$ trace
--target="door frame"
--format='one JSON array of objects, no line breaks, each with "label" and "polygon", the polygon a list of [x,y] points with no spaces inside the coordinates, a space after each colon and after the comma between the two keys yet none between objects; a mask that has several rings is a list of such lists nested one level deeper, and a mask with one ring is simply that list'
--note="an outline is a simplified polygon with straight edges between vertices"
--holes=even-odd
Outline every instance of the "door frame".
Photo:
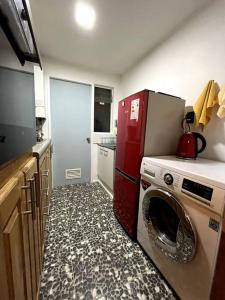
[{"label": "door frame", "polygon": [[[94,112],[93,93],[93,85],[88,83],[85,83],[77,81],[66,79],[62,79],[61,77],[49,76],[48,81],[48,94],[46,106],[46,111],[48,123],[48,128],[49,138],[52,139],[52,134],[51,127],[52,123],[51,116],[51,85],[50,83],[51,79],[56,80],[67,82],[89,86],[91,89],[91,97],[90,102],[91,100],[90,119],[91,124],[90,127],[90,137],[92,142],[92,135],[94,126],[93,125]],[[92,183],[93,173],[93,148],[93,143],[91,142],[90,148],[91,146],[90,153],[90,164],[91,162],[90,169],[90,179]],[[53,146],[53,153],[54,151],[54,144]]]},{"label": "door frame", "polygon": [[[46,113],[45,111],[46,121],[43,126],[43,130],[46,136],[51,139],[52,138],[51,129],[51,110],[50,87],[50,79],[54,79],[87,85],[91,87],[91,175],[91,182],[96,181],[96,172],[97,148],[96,141],[103,133],[95,133],[94,130],[94,90],[95,86],[111,89],[113,98],[111,106],[111,127],[110,132],[102,135],[113,134],[113,130],[114,126],[113,121],[115,118],[114,114],[115,114],[115,101],[114,91],[115,87],[106,84],[102,84],[94,81],[90,79],[89,81],[85,79],[86,80],[74,80],[70,78],[74,77],[75,78],[80,75],[72,72],[72,71],[68,73],[67,71],[65,76],[64,73],[64,69],[59,68],[59,70],[54,68],[53,70],[50,66],[50,69],[46,68],[46,71],[44,71],[44,89],[45,105]],[[63,74],[59,76],[54,74],[59,73],[59,72]],[[80,77],[83,77],[82,73]],[[54,144],[53,147],[54,149]]]},{"label": "door frame", "polygon": [[93,130],[93,134],[98,135],[109,135],[113,134],[113,130],[114,126],[113,122],[114,106],[114,88],[112,87],[107,86],[98,84],[94,84],[93,87],[93,98],[94,98],[94,91],[96,86],[97,87],[105,89],[111,90],[112,94],[112,99],[110,111],[110,131],[108,132],[94,132],[94,105],[95,99],[94,99],[93,100]]}]

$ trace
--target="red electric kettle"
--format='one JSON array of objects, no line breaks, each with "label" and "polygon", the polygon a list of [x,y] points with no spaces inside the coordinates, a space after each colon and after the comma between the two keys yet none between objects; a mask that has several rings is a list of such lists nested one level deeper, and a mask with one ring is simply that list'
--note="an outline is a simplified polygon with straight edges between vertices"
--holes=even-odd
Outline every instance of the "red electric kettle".
[{"label": "red electric kettle", "polygon": [[[199,133],[190,131],[190,126],[185,122],[186,125],[188,125],[188,130],[187,132],[185,128],[184,131],[184,133],[180,138],[178,145],[177,152],[177,157],[187,159],[196,159],[197,155],[202,152],[203,152],[206,147],[206,141],[204,137]],[[201,146],[199,149],[198,144],[198,140],[200,140],[202,145]]]}]

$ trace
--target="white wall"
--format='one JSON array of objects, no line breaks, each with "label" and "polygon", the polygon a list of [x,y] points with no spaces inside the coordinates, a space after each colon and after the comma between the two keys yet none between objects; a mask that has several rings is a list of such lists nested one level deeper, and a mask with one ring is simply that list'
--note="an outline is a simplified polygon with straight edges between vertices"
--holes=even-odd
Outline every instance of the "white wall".
[{"label": "white wall", "polygon": [[51,120],[50,115],[50,84],[49,78],[52,77],[82,83],[88,84],[92,86],[92,111],[91,130],[92,134],[91,138],[92,142],[91,147],[91,158],[92,162],[91,171],[92,169],[91,177],[92,181],[97,179],[97,146],[96,144],[102,136],[112,135],[113,129],[111,134],[97,133],[93,133],[94,117],[94,85],[99,85],[114,88],[114,101],[112,105],[112,125],[114,124],[114,120],[117,119],[117,109],[115,109],[117,99],[120,99],[120,77],[118,76],[105,74],[92,71],[80,68],[54,60],[47,58],[43,58],[44,80],[45,91],[46,109],[46,113],[47,121],[44,129],[45,137],[51,137],[51,128],[50,124]]},{"label": "white wall", "polygon": [[[225,1],[224,0],[214,1],[200,13],[183,26],[174,34],[157,48],[146,56],[143,60],[122,76],[121,88],[123,97],[145,88],[163,92],[182,97],[186,100],[187,105],[193,105],[205,85],[210,79],[214,79],[220,84],[225,84],[225,44],[224,40],[225,34]],[[203,133],[207,140],[207,148],[203,155],[204,157],[225,161],[225,121],[220,119],[215,115],[213,119],[205,129]]]}]

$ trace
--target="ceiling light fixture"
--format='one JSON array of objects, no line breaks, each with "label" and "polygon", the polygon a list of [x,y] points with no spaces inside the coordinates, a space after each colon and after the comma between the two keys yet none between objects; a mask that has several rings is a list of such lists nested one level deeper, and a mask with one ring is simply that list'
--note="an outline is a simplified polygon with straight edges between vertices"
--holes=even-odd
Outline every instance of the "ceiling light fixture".
[{"label": "ceiling light fixture", "polygon": [[94,9],[89,4],[82,2],[78,2],[75,6],[75,19],[78,24],[82,27],[88,30],[91,30],[94,26],[96,18],[96,14]]}]

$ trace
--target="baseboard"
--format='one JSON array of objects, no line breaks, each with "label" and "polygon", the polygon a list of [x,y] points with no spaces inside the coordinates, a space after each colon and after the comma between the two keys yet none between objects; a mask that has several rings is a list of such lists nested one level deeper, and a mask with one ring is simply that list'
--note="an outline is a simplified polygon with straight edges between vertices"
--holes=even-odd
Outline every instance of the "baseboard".
[{"label": "baseboard", "polygon": [[111,199],[112,198],[113,200],[113,194],[112,193],[103,182],[99,179],[96,179],[91,182],[97,182],[101,184],[101,185],[109,195]]}]

